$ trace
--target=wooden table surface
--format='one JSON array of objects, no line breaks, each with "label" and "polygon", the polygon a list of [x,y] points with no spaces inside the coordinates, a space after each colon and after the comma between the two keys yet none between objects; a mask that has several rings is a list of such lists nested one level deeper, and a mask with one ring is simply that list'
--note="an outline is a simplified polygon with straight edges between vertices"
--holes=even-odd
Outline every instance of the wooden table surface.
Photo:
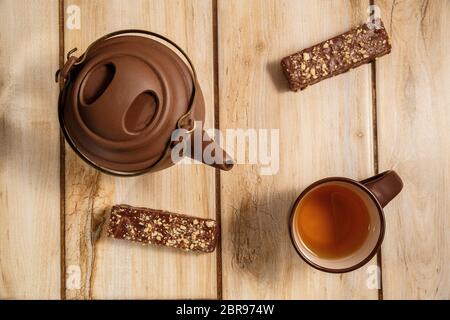
[{"label": "wooden table surface", "polygon": [[[8,299],[198,298],[307,299],[450,299],[450,47],[450,0],[414,1],[375,0],[392,40],[392,53],[374,62],[296,93],[288,92],[279,64],[282,57],[338,34],[367,20],[369,1],[304,0],[34,0],[0,0],[0,43],[0,297]],[[221,128],[263,128],[280,130],[280,170],[275,176],[261,176],[258,165],[237,165],[232,171],[224,173],[202,165],[179,165],[164,171],[133,178],[116,178],[102,174],[84,164],[62,140],[57,119],[57,99],[59,88],[53,77],[69,49],[76,47],[82,52],[92,41],[108,32],[125,28],[137,28],[151,30],[168,36],[188,52],[196,67],[207,104],[207,126]],[[362,179],[387,169],[395,169],[405,181],[404,191],[386,208],[387,232],[381,251],[369,264],[354,272],[340,275],[323,273],[310,267],[299,258],[290,243],[287,225],[289,210],[297,195],[310,183],[326,176],[343,176]],[[104,224],[109,208],[116,203],[153,207],[221,220],[221,244],[213,254],[196,255],[158,247],[146,247],[106,238]],[[82,10],[79,30],[65,27],[71,16],[65,9],[75,4]],[[380,268],[381,288],[376,287],[377,264]]]}]

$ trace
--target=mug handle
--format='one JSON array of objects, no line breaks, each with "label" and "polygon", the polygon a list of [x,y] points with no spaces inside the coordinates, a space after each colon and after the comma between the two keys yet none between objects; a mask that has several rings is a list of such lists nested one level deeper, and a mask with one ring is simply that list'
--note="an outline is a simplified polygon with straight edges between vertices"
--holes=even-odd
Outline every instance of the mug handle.
[{"label": "mug handle", "polygon": [[359,182],[369,189],[375,196],[379,202],[382,207],[385,207],[393,198],[399,194],[403,187],[403,183],[399,175],[393,170],[390,170],[376,175],[370,178],[361,181]]}]

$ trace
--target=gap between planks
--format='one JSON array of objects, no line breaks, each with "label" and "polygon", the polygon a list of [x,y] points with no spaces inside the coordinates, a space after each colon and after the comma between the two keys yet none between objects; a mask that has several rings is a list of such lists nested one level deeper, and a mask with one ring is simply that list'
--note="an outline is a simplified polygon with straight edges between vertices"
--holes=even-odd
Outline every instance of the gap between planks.
[{"label": "gap between planks", "polygon": [[[65,279],[66,277],[65,254],[65,138],[60,130],[60,142],[59,146],[60,158],[60,256],[60,271],[61,269],[60,278],[60,297],[62,300],[66,300],[66,283]],[[63,67],[65,61],[64,56],[65,52],[64,41],[65,17],[64,16],[65,11],[64,0],[58,0],[59,6],[58,14],[59,16],[58,22],[59,34],[59,68]],[[59,85],[60,91],[63,87],[63,84],[60,80]]]},{"label": "gap between planks", "polygon": [[[376,87],[376,63],[375,61],[371,63],[371,72],[372,94],[372,115],[373,137],[373,146],[374,168],[374,173],[375,175],[379,173],[378,150],[378,131],[377,110]],[[377,265],[379,269],[379,283],[378,296],[378,300],[383,300],[383,290],[382,267],[382,251],[381,246],[377,254]]]},{"label": "gap between planks", "polygon": [[[374,173],[375,175],[379,173],[379,168],[378,145],[378,130],[377,107],[376,82],[376,59],[371,64],[371,70],[372,106],[372,143],[373,153]],[[379,283],[378,296],[378,300],[383,300],[383,296],[382,259],[382,251],[381,246],[377,254],[377,265],[379,272]],[[369,3],[370,7],[375,5],[375,0],[370,0]]]},{"label": "gap between planks", "polygon": [[[219,71],[218,32],[218,0],[212,0],[212,12],[213,44],[213,51],[214,93],[213,91],[214,99],[214,123],[215,129],[220,130],[220,121],[219,114],[220,116],[219,104]],[[215,198],[216,220],[219,224],[219,237],[216,252],[216,263],[217,299],[222,300],[223,298],[222,264],[222,239],[221,200],[221,175],[219,169],[215,169]]]}]

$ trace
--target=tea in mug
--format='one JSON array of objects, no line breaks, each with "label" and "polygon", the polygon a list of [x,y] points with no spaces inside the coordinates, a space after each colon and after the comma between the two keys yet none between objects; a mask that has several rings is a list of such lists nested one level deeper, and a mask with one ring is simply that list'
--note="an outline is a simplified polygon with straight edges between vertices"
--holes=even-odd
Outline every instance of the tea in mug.
[{"label": "tea in mug", "polygon": [[299,237],[307,248],[314,254],[322,258],[341,258],[349,255],[358,250],[365,241],[369,233],[370,223],[369,211],[361,197],[354,191],[348,187],[337,184],[327,184],[317,187],[306,194],[297,206],[294,224]]}]

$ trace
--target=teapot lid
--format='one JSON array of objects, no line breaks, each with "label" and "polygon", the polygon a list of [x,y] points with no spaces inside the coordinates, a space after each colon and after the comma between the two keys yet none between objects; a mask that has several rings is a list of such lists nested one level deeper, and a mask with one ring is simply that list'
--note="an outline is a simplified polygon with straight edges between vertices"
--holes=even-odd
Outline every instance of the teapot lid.
[{"label": "teapot lid", "polygon": [[[191,111],[196,88],[195,72],[189,59],[185,56],[192,69],[169,47],[159,41],[148,37],[133,35],[120,35],[134,30],[127,30],[107,35],[94,42],[77,62],[71,56],[66,64],[70,72],[63,68],[61,72],[67,72],[69,76],[60,97],[60,118],[64,132],[72,145],[83,157],[96,166],[109,172],[134,174],[147,170],[156,164],[166,154],[172,132],[183,118]],[[203,99],[196,97],[196,101],[203,104]],[[181,49],[169,40],[178,49],[185,55]]]}]

